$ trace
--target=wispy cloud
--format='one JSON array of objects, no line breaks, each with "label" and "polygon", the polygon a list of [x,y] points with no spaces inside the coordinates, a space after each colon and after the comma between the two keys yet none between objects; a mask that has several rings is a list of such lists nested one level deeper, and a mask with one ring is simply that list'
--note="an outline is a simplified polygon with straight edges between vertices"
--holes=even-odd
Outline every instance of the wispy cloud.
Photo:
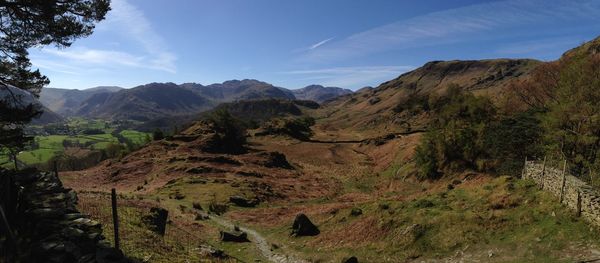
[{"label": "wispy cloud", "polygon": [[[474,37],[479,37],[485,33],[495,32],[499,34],[499,30],[504,29],[535,28],[541,24],[556,23],[585,20],[592,21],[600,21],[600,0],[557,0],[553,1],[543,0],[525,1],[511,0],[507,1],[480,4],[436,12],[405,20],[385,25],[352,35],[340,40],[331,42],[321,48],[308,50],[302,57],[301,61],[314,62],[326,62],[366,55],[379,52],[420,46],[467,41]],[[493,37],[495,34],[487,34],[487,37]]]},{"label": "wispy cloud", "polygon": [[529,55],[533,53],[542,53],[553,52],[557,50],[564,51],[571,47],[581,44],[582,41],[583,40],[576,36],[571,36],[567,37],[539,39],[531,41],[525,41],[514,43],[512,43],[502,46],[496,50],[496,53],[504,55],[508,55],[512,56],[517,55]]},{"label": "wispy cloud", "polygon": [[329,38],[324,40],[323,40],[310,46],[309,49],[309,50],[313,50],[321,46],[334,39],[335,38]]},{"label": "wispy cloud", "polygon": [[372,83],[383,82],[415,68],[412,66],[363,66],[361,67],[340,67],[304,70],[295,70],[283,72],[280,72],[280,74],[295,76],[297,81],[311,82],[320,83],[327,86],[336,86],[346,88],[356,89],[368,85],[374,85]]},{"label": "wispy cloud", "polygon": [[[176,72],[176,56],[168,49],[164,40],[153,28],[151,24],[142,11],[129,3],[125,0],[112,0],[111,5],[112,11],[108,14],[107,19],[99,24],[97,30],[105,32],[118,34],[129,41],[127,51],[120,42],[112,41],[107,43],[108,49],[83,47],[64,49],[55,49],[49,48],[41,50],[43,53],[57,57],[62,60],[66,59],[74,63],[79,66],[92,66],[96,67],[101,66],[112,68],[116,66],[122,66],[153,69],[174,73]],[[42,65],[43,63],[34,61],[34,63]],[[47,61],[51,58],[44,58]]]}]

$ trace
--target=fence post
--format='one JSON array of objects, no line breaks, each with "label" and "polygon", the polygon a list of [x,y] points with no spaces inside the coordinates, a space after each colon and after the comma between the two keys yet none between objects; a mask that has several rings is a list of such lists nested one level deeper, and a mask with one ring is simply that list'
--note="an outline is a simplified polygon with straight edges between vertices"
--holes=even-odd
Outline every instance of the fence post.
[{"label": "fence post", "polygon": [[540,184],[540,189],[544,189],[544,180],[545,174],[546,162],[547,156],[544,156],[544,159],[542,169]]},{"label": "fence post", "polygon": [[522,168],[522,173],[521,178],[524,179],[526,178],[524,178],[526,174],[527,164],[527,156],[525,156],[525,160],[523,170]]},{"label": "fence post", "polygon": [[564,198],[565,187],[566,179],[566,158],[563,163],[562,178],[561,188],[560,195],[560,203],[562,203]]},{"label": "fence post", "polygon": [[581,192],[579,189],[577,192],[577,197],[576,212],[576,216],[579,217],[581,216],[581,208],[582,210],[581,203]]},{"label": "fence post", "polygon": [[120,249],[119,234],[119,224],[117,210],[117,201],[116,190],[117,189],[113,188],[111,189],[112,209],[113,222],[114,236],[114,244],[116,249]]},{"label": "fence post", "polygon": [[54,161],[53,163],[53,167],[55,174],[57,178],[59,177],[58,170],[58,166],[57,161]]}]

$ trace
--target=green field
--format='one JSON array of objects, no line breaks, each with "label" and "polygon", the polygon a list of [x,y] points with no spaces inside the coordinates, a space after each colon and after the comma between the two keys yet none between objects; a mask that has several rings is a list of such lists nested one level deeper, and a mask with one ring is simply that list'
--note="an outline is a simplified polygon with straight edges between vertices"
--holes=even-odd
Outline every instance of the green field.
[{"label": "green field", "polygon": [[[116,136],[112,135],[116,128],[110,122],[102,120],[87,120],[80,118],[74,118],[68,120],[61,129],[67,129],[71,132],[77,135],[41,135],[35,136],[31,145],[18,154],[18,160],[27,165],[45,164],[54,157],[62,154],[65,150],[65,146],[75,148],[90,150],[101,150],[106,149],[109,144],[117,144],[126,145],[123,140],[131,142],[134,147],[138,147],[148,142],[150,134],[133,130],[123,130]],[[0,165],[10,167],[12,167],[12,162],[9,161],[8,156],[0,155]],[[100,134],[83,134],[87,130],[96,130],[104,132]],[[39,126],[35,128],[39,130],[44,128]],[[118,136],[122,138],[120,143]]]}]

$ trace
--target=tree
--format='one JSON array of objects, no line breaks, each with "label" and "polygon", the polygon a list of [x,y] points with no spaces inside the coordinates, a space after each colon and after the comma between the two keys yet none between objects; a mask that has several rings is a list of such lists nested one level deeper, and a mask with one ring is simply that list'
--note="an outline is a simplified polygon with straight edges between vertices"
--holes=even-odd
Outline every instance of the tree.
[{"label": "tree", "polygon": [[225,109],[218,109],[208,116],[207,121],[211,123],[216,135],[218,146],[215,146],[219,151],[231,153],[239,153],[244,151],[244,146],[246,143],[246,128],[240,120],[234,117]]},{"label": "tree", "polygon": [[[68,47],[75,39],[90,35],[93,31],[95,23],[104,19],[106,14],[109,10],[109,0],[0,0],[0,92],[3,96],[0,100],[0,148],[4,151],[14,152],[28,142],[28,138],[23,136],[23,125],[41,113],[39,106],[31,103],[24,103],[24,97],[38,96],[41,89],[50,82],[48,78],[44,76],[37,70],[33,71],[28,56],[27,48],[49,45],[60,47]],[[14,90],[21,89],[21,93]]]},{"label": "tree", "polygon": [[560,78],[557,83],[557,87],[554,95],[556,99],[548,105],[548,111],[543,120],[548,149],[552,153],[557,153],[566,159],[575,172],[586,172],[590,169],[596,169],[600,167],[600,103],[600,94],[597,89],[600,85],[600,54],[591,55],[581,54],[576,55],[565,62],[560,72]]},{"label": "tree", "polygon": [[164,134],[162,130],[158,128],[156,128],[153,132],[153,140],[155,140],[155,141],[164,139]]},{"label": "tree", "polygon": [[434,117],[430,125],[430,130],[421,140],[416,150],[416,162],[419,169],[419,177],[423,178],[434,179],[439,177],[439,170],[457,170],[463,168],[481,168],[478,162],[488,157],[485,147],[485,134],[486,128],[496,115],[496,110],[490,99],[483,97],[477,97],[468,92],[464,92],[456,85],[449,85],[447,93],[443,96],[430,98],[429,107]]}]

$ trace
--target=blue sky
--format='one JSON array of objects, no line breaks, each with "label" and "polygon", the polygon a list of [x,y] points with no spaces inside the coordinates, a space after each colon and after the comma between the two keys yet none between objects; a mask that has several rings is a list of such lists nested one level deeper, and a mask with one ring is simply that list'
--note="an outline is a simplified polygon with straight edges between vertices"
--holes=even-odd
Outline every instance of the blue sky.
[{"label": "blue sky", "polygon": [[103,85],[114,85],[128,88],[151,82],[192,82],[208,84],[234,79],[254,78],[287,88],[300,88],[310,84],[319,84],[354,89],[369,85],[374,86],[433,60],[504,58],[533,58],[543,60],[556,60],[564,51],[600,35],[600,0],[515,0],[511,1],[437,0],[402,1],[392,0],[289,0],[201,0],[197,1],[175,0],[112,0],[112,10],[106,20],[99,23],[93,35],[76,41],[70,48],[58,49],[51,47],[30,49],[32,64],[51,79],[50,87],[83,89]]}]

